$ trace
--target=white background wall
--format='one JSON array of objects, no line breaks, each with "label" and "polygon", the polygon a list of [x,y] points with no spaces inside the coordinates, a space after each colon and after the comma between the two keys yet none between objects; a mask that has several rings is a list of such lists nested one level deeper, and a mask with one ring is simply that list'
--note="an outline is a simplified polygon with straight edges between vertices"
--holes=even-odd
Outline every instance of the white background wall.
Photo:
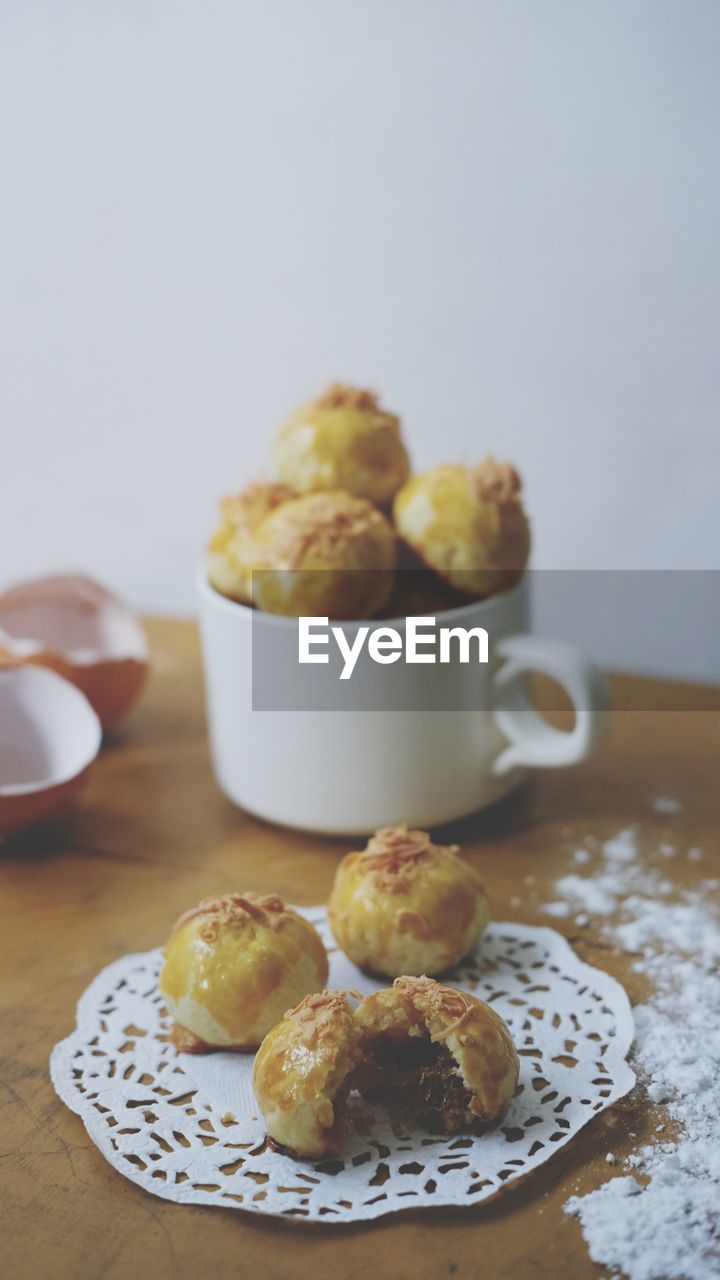
[{"label": "white background wall", "polygon": [[[535,564],[545,567],[719,568],[720,248],[720,5],[710,0],[141,0],[0,0],[0,579],[81,565],[151,609],[191,611],[191,574],[214,518],[215,499],[264,468],[268,438],[289,407],[337,377],[375,386],[403,416],[416,464],[494,452],[514,459],[524,474],[535,533]],[[716,645],[704,639],[695,653],[681,648],[660,661],[695,675],[718,667]],[[611,661],[643,664],[616,622],[598,646]]]}]

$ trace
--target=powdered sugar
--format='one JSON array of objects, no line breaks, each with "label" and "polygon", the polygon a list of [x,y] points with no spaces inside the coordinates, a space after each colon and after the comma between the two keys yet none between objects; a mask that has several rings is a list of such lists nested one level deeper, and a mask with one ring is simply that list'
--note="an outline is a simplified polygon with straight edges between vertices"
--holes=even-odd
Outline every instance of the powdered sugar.
[{"label": "powdered sugar", "polygon": [[657,813],[665,815],[674,815],[682,811],[682,804],[675,798],[663,796],[655,799],[653,807]]},{"label": "powdered sugar", "polygon": [[[639,956],[634,967],[651,977],[655,990],[648,1002],[636,1008],[635,1063],[645,1077],[648,1097],[658,1109],[658,1121],[665,1112],[681,1130],[678,1138],[643,1147],[625,1162],[639,1177],[619,1173],[597,1191],[570,1200],[565,1208],[580,1219],[592,1260],[633,1280],[706,1280],[720,1275],[720,1080],[716,1066],[720,1058],[720,913],[717,906],[719,881],[707,880],[669,900],[674,886],[655,871],[644,869],[637,859],[637,840],[630,829],[602,845],[602,861],[590,879],[572,873],[555,882],[559,899],[594,915],[615,915],[602,928],[603,935]],[[655,809],[668,814],[680,810],[677,801],[656,800]],[[688,855],[695,862],[702,852],[692,849]],[[663,1134],[666,1125],[659,1121],[656,1131]],[[667,843],[657,851],[667,858]],[[609,1153],[606,1160],[612,1166],[616,1159]]]},{"label": "powdered sugar", "polygon": [[570,903],[558,901],[552,903],[546,904],[543,909],[546,914],[552,915],[558,917],[566,917],[570,915],[571,911]]},{"label": "powdered sugar", "polygon": [[[712,895],[718,892],[718,882],[709,880],[701,883],[698,890],[684,893],[684,900],[670,902],[636,893],[628,896],[621,906],[628,919],[617,924],[608,932],[628,950],[641,952],[646,960],[645,968],[661,978],[665,969],[674,967],[674,956],[692,952],[697,963],[711,965],[720,957],[720,936],[716,914],[712,908]],[[665,883],[648,876],[650,893],[668,893]],[[657,944],[662,944],[664,954],[657,955]]]},{"label": "powdered sugar", "polygon": [[603,846],[603,853],[608,860],[615,863],[625,863],[632,862],[637,854],[637,848],[635,834],[633,829],[629,828],[622,831],[614,838],[605,842]]},{"label": "powdered sugar", "polygon": [[591,879],[572,873],[556,881],[556,890],[571,902],[574,909],[580,908],[592,914],[609,914],[615,909],[619,888],[615,874],[596,875]]}]

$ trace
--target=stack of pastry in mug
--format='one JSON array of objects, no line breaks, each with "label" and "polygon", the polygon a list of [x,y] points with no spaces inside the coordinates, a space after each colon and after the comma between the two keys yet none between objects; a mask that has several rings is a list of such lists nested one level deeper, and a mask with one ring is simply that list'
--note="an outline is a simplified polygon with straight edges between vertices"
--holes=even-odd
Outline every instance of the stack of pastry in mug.
[{"label": "stack of pastry in mug", "polygon": [[319,1157],[344,1153],[351,1129],[348,1101],[352,1092],[385,1105],[401,1124],[449,1134],[485,1129],[506,1111],[518,1084],[518,1056],[507,1026],[495,1011],[476,997],[437,981],[476,946],[488,921],[487,899],[476,870],[461,858],[457,846],[435,846],[428,834],[401,826],[379,830],[362,852],[349,853],[339,865],[328,905],[328,920],[337,944],[360,970],[395,981],[361,1000],[354,991],[327,990],[328,962],[322,939],[311,924],[276,895],[232,894],[205,900],[179,918],[167,944],[159,983],[173,1024],[171,1038],[179,1052],[257,1051],[253,1075],[255,1095],[272,1142],[297,1157]]},{"label": "stack of pastry in mug", "polygon": [[[530,549],[530,528],[522,505],[520,477],[512,464],[488,457],[473,466],[448,462],[413,476],[398,416],[384,409],[373,392],[336,384],[319,397],[298,408],[279,431],[272,450],[277,479],[253,484],[222,501],[221,520],[208,549],[207,568],[210,585],[229,598],[273,613],[351,619],[398,616],[430,610],[434,612],[509,589],[523,573]],[[418,576],[400,571],[424,568],[418,596]]]}]

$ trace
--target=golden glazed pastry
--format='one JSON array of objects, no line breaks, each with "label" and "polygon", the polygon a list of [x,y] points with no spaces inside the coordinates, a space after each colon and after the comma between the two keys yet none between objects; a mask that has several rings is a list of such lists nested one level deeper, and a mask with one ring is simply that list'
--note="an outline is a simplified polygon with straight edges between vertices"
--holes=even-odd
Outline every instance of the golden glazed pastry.
[{"label": "golden glazed pastry", "polygon": [[368,995],[355,1012],[355,1021],[361,1032],[360,1049],[365,1059],[367,1076],[361,1087],[365,1097],[382,1102],[407,1123],[449,1134],[483,1127],[497,1120],[509,1106],[518,1082],[519,1060],[507,1025],[491,1007],[473,996],[440,984],[428,977],[398,977],[391,988]]},{"label": "golden glazed pastry", "polygon": [[353,1090],[388,1107],[403,1123],[449,1134],[484,1128],[502,1116],[515,1092],[519,1074],[518,1058],[509,1030],[499,1015],[484,1002],[425,977],[399,977],[390,989],[368,995],[354,1012],[344,991],[326,991],[307,997],[267,1034],[254,1061],[253,1088],[271,1140],[298,1157],[340,1156],[344,1153],[350,1129],[347,1102]]},{"label": "golden glazed pastry", "polygon": [[328,918],[333,935],[339,946],[359,968],[389,976],[435,974],[449,970],[472,948],[488,922],[488,903],[476,869],[459,857],[457,846],[435,846],[426,832],[408,830],[405,824],[378,830],[363,852],[351,852],[339,863],[328,905]]},{"label": "golden glazed pastry", "polygon": [[208,578],[212,586],[221,593],[242,603],[251,603],[251,574],[258,561],[258,552],[255,540],[256,531],[264,518],[277,507],[295,496],[287,486],[275,483],[255,483],[221,501],[221,522],[209,545],[206,562]]},{"label": "golden glazed pastry", "polygon": [[326,991],[306,997],[296,1008],[289,1010],[263,1041],[254,1063],[253,1084],[256,1100],[265,1120],[269,1136],[278,1144],[297,1156],[316,1157],[341,1154],[349,1131],[345,1107],[353,1073],[359,1061],[359,1031],[355,1023],[352,1009],[344,991]]},{"label": "golden glazed pastry", "polygon": [[217,1049],[250,1050],[256,1048],[290,1004],[324,985],[328,972],[327,954],[319,935],[309,922],[284,904],[279,897],[245,893],[206,899],[179,918],[166,945],[159,985],[174,1024],[171,1039],[180,1052],[205,1052]]},{"label": "golden glazed pastry", "polygon": [[299,492],[342,489],[380,505],[388,502],[409,475],[409,459],[401,437],[398,417],[381,408],[375,393],[334,383],[323,395],[299,407],[284,424],[274,444],[273,459],[280,479]]},{"label": "golden glazed pastry", "polygon": [[453,587],[467,596],[480,597],[508,589],[519,579],[527,562],[530,548],[530,530],[521,499],[521,479],[511,464],[488,458],[473,468],[460,464],[443,464],[411,478],[395,496],[394,517],[398,532],[423,561]]},{"label": "golden glazed pastry", "polygon": [[366,500],[338,490],[329,492],[307,494],[279,505],[262,520],[255,534],[257,558],[255,567],[264,571],[253,575],[253,602],[261,610],[291,616],[325,616],[337,619],[359,619],[373,616],[385,603],[393,590],[396,549],[395,533],[388,520]]}]

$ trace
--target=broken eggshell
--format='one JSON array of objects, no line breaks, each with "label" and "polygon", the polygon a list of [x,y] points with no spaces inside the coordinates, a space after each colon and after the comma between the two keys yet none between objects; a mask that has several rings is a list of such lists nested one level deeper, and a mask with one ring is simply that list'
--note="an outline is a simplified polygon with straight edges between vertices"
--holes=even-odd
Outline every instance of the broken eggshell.
[{"label": "broken eggshell", "polygon": [[0,594],[0,656],[51,668],[77,686],[89,700],[105,729],[115,725],[130,709],[142,689],[148,671],[148,651],[146,638],[138,618],[122,601],[90,578],[78,575],[56,575],[19,584]]},{"label": "broken eggshell", "polygon": [[0,667],[0,839],[10,833],[65,814],[77,799],[100,748],[102,733],[100,721],[85,696],[73,685],[49,669],[11,662]]}]

